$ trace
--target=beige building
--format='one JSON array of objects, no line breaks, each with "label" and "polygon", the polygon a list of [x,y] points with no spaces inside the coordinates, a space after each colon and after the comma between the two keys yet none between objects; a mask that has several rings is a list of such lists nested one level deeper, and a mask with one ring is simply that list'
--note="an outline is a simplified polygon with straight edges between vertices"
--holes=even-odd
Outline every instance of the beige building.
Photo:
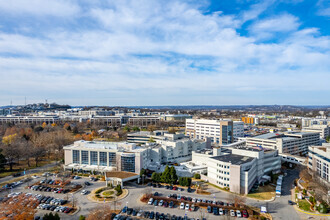
[{"label": "beige building", "polygon": [[185,129],[186,135],[187,135],[191,138],[202,139],[210,138],[212,143],[215,143],[220,145],[224,145],[229,144],[234,142],[234,125],[233,121],[229,120],[216,120],[196,119],[186,119],[186,131]]}]

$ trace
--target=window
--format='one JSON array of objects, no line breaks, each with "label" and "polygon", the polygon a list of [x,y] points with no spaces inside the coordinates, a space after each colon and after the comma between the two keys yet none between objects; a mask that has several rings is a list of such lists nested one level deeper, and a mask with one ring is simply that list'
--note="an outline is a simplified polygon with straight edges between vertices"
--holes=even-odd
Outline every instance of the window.
[{"label": "window", "polygon": [[121,159],[121,169],[122,171],[131,172],[135,172],[135,157],[130,157],[122,156]]},{"label": "window", "polygon": [[109,152],[109,166],[116,166],[116,153],[112,152]]},{"label": "window", "polygon": [[72,151],[73,159],[73,163],[81,164],[80,163],[80,151],[78,150],[74,150]]},{"label": "window", "polygon": [[82,162],[80,163],[85,164],[89,164],[88,151],[81,151]]},{"label": "window", "polygon": [[99,152],[100,164],[102,166],[107,166],[107,152]]},{"label": "window", "polygon": [[98,165],[98,152],[94,151],[90,151],[90,164],[93,165]]}]

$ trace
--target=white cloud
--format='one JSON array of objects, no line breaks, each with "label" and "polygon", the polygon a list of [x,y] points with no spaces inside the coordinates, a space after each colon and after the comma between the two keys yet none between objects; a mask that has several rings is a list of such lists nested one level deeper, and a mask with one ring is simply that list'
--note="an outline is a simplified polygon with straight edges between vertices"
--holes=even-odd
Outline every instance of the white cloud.
[{"label": "white cloud", "polygon": [[18,16],[24,15],[26,14],[34,16],[45,15],[49,15],[59,17],[66,16],[70,16],[78,14],[80,10],[79,6],[75,4],[69,0],[13,0],[15,1],[7,0],[0,0],[0,11],[14,14]]},{"label": "white cloud", "polygon": [[249,29],[251,32],[259,38],[264,38],[264,39],[272,37],[276,33],[287,32],[296,31],[300,25],[298,18],[292,15],[288,14],[282,14],[282,15],[257,21],[250,26]]},{"label": "white cloud", "polygon": [[[142,1],[111,1],[110,5],[103,6],[95,5],[89,7],[72,4],[74,8],[84,8],[84,19],[88,19],[92,27],[86,27],[79,23],[84,21],[74,18],[77,26],[62,26],[45,31],[30,27],[36,34],[10,33],[0,29],[0,95],[0,105],[5,96],[49,96],[61,98],[65,101],[72,95],[72,101],[79,100],[83,104],[94,103],[94,98],[99,97],[98,104],[102,104],[102,99],[128,105],[141,103],[156,98],[154,94],[165,96],[163,100],[178,99],[178,94],[195,94],[202,98],[198,101],[217,100],[213,94],[223,94],[228,91],[244,92],[285,90],[296,91],[317,90],[330,91],[326,81],[318,80],[329,76],[330,45],[329,36],[321,36],[316,28],[301,29],[297,18],[289,14],[268,18],[253,23],[249,30],[254,34],[250,37],[241,35],[238,31],[244,21],[256,18],[269,6],[270,2],[252,7],[254,13],[242,15],[227,15],[222,12],[205,13],[196,5],[174,1]],[[258,41],[262,34],[271,34],[275,33],[286,33],[285,37],[278,43],[263,43]],[[183,100],[193,100],[186,96]],[[2,8],[0,3],[0,10],[10,11]],[[193,104],[185,102],[180,104]],[[80,97],[86,97],[85,101]],[[314,76],[310,77],[312,71]]]}]

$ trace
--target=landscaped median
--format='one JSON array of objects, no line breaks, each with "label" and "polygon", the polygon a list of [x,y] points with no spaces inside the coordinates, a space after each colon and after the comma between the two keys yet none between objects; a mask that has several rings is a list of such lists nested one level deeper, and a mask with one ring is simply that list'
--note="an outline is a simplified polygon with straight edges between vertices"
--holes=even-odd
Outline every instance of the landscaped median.
[{"label": "landscaped median", "polygon": [[119,189],[119,187],[111,188],[113,187],[101,187],[92,191],[87,197],[90,200],[96,202],[110,202],[124,198],[128,194],[128,190],[126,189]]}]

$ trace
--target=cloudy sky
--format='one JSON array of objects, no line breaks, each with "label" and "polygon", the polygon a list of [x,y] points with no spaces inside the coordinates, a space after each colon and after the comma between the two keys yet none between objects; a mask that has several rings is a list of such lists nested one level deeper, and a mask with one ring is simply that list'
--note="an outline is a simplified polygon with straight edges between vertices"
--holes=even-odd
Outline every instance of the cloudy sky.
[{"label": "cloudy sky", "polygon": [[196,1],[154,0],[28,0],[0,0],[0,105],[17,104],[24,104],[24,96],[28,103],[48,101],[64,104],[79,105],[219,105],[246,104],[279,104],[312,105],[330,104],[330,0],[271,0],[267,1],[239,0]]}]

